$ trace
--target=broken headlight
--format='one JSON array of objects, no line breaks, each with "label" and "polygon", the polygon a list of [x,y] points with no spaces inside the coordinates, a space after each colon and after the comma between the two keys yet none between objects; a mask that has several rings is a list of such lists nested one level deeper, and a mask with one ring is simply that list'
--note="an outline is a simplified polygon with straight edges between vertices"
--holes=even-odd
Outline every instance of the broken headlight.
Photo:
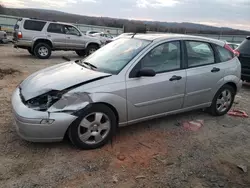
[{"label": "broken headlight", "polygon": [[26,104],[29,108],[31,108],[35,110],[41,111],[45,111],[52,105],[60,99],[65,92],[62,92],[57,90],[53,90],[51,91],[36,97],[27,101]]}]

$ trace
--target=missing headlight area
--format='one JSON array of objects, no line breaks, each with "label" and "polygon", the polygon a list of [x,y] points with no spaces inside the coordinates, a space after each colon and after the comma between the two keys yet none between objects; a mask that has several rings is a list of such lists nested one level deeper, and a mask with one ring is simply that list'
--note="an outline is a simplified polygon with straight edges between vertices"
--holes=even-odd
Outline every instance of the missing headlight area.
[{"label": "missing headlight area", "polygon": [[26,105],[30,108],[40,111],[44,111],[48,110],[51,105],[55,103],[59,100],[60,100],[64,92],[59,91],[55,90],[51,90],[51,91],[34,98],[27,101],[26,100]]},{"label": "missing headlight area", "polygon": [[29,108],[40,111],[48,111],[49,113],[62,112],[73,112],[81,109],[88,105],[88,104],[92,102],[92,100],[89,95],[90,94],[85,92],[67,93],[67,90],[61,91],[53,90],[49,92],[34,98],[27,101],[26,104]]},{"label": "missing headlight area", "polygon": [[57,112],[73,112],[81,109],[85,107],[89,104],[93,102],[89,95],[89,93],[83,92],[79,92],[75,93],[67,93],[63,95],[60,99],[51,106],[48,110],[50,113]]}]

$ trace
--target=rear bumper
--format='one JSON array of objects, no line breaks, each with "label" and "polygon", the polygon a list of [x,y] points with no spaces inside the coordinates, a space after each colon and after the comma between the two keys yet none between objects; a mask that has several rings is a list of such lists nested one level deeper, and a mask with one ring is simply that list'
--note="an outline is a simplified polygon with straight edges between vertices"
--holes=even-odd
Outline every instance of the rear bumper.
[{"label": "rear bumper", "polygon": [[36,110],[31,109],[24,105],[21,99],[20,94],[19,87],[14,92],[12,96],[12,102],[13,114],[15,122],[14,122],[17,132],[21,138],[29,141],[36,142],[51,142],[60,141],[63,139],[68,127],[77,117],[71,115],[66,113],[52,113],[48,114],[48,112],[34,111]]},{"label": "rear bumper", "polygon": [[14,43],[14,47],[16,48],[20,48],[27,49],[32,47],[32,41],[21,40],[18,40],[13,42]]}]

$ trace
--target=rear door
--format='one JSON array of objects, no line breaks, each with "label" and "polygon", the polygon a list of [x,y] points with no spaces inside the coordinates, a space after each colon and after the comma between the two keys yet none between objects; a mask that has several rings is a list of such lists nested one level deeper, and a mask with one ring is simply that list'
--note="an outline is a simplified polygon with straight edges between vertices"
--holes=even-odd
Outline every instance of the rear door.
[{"label": "rear door", "polygon": [[64,27],[64,25],[55,23],[50,23],[47,29],[47,38],[52,41],[53,47],[56,49],[65,49],[66,45],[66,37]]},{"label": "rear door", "polygon": [[185,41],[186,51],[187,75],[186,93],[184,101],[184,108],[195,107],[202,107],[208,105],[213,100],[214,92],[218,82],[223,78],[225,69],[224,71],[223,63],[218,63],[215,52],[211,44],[206,42],[196,41]]}]

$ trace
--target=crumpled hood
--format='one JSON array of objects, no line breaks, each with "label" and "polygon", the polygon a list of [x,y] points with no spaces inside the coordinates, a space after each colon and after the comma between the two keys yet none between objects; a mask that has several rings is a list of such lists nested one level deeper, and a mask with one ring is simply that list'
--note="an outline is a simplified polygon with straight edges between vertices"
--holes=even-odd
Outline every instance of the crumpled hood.
[{"label": "crumpled hood", "polygon": [[62,90],[75,85],[93,80],[93,79],[97,79],[102,77],[109,76],[109,74],[104,73],[91,70],[83,67],[71,61],[72,62],[67,62],[43,69],[31,75],[20,84],[21,92],[25,100],[28,100],[50,91],[53,90]]}]

